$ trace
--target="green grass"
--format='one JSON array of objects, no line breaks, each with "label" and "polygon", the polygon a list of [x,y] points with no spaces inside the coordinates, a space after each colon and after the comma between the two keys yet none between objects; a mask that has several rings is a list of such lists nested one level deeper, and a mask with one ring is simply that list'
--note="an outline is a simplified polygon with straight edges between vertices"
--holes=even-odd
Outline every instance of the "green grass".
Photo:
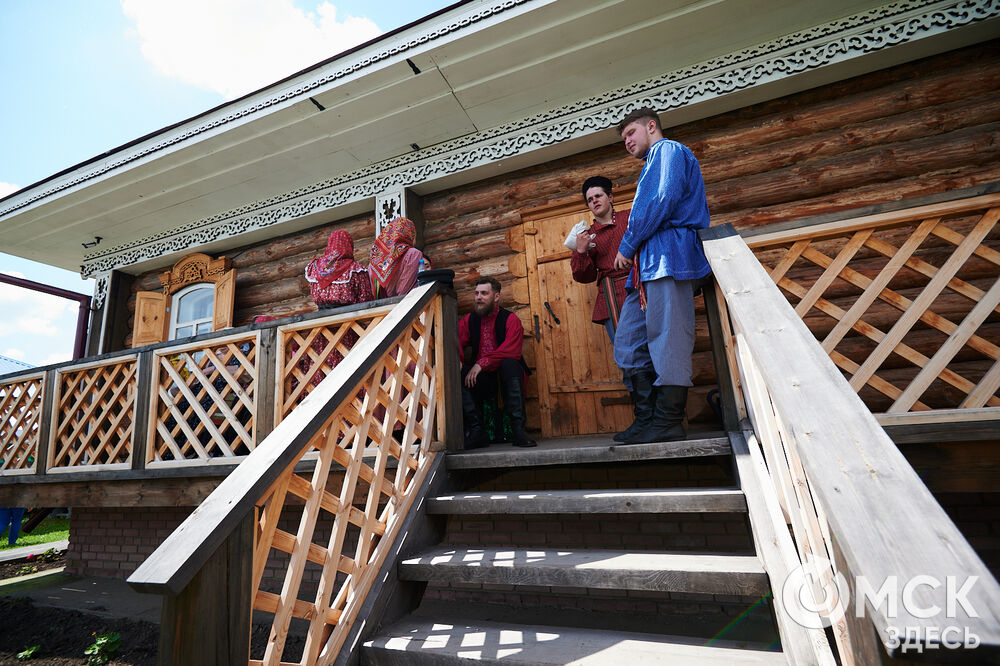
[{"label": "green grass", "polygon": [[[40,544],[69,539],[69,519],[49,517],[44,520],[29,535],[22,531],[14,547],[20,547]],[[7,539],[7,529],[0,533],[0,551],[10,549]]]}]

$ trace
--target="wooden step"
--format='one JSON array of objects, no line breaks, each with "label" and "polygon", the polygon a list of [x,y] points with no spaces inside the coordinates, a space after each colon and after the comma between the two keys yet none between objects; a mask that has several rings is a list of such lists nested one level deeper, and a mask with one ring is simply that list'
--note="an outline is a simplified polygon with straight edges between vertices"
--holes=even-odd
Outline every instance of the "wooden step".
[{"label": "wooden step", "polygon": [[482,449],[447,454],[446,465],[448,469],[504,468],[530,466],[625,462],[660,459],[731,455],[729,438],[718,436],[680,441],[630,445],[617,444],[607,435],[555,439],[542,441],[536,448],[518,448],[508,444],[498,444]]},{"label": "wooden step", "polygon": [[439,548],[400,562],[399,577],[405,580],[573,587],[752,596],[761,596],[769,591],[768,579],[756,556],[727,555],[673,552],[602,550],[564,550],[492,548]]},{"label": "wooden step", "polygon": [[577,513],[660,513],[701,512],[746,512],[746,501],[740,489],[683,488],[671,489],[586,490],[496,492],[466,493],[435,497],[429,500],[428,512],[434,514],[554,514]]},{"label": "wooden step", "polygon": [[364,644],[365,662],[379,666],[464,664],[468,663],[560,665],[569,663],[597,666],[606,666],[610,664],[692,666],[769,665],[788,664],[783,653],[746,649],[724,641],[713,641],[707,647],[704,639],[566,627],[508,624],[483,621],[467,622],[453,619],[417,620],[407,619],[390,627],[382,634]]}]

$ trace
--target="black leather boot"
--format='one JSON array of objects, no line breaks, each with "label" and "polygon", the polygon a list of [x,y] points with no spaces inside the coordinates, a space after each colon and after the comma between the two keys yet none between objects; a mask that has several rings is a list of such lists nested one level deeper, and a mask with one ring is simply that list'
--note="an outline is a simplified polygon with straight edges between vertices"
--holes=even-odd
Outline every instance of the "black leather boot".
[{"label": "black leather boot", "polygon": [[537,446],[536,442],[528,437],[524,429],[525,421],[524,396],[522,380],[516,377],[503,377],[500,381],[501,392],[504,405],[504,410],[510,418],[513,445],[520,447],[533,447]]},{"label": "black leather boot", "polygon": [[654,412],[651,424],[636,434],[633,438],[626,440],[624,444],[633,444],[674,441],[683,439],[687,436],[682,425],[685,414],[688,388],[683,386],[657,386],[655,390]]},{"label": "black leather boot", "polygon": [[629,392],[633,406],[634,420],[625,430],[617,433],[613,436],[613,440],[617,442],[623,442],[630,437],[634,436],[638,432],[638,428],[637,424],[640,418],[639,411],[639,400],[636,392],[634,389]]},{"label": "black leather boot", "polygon": [[474,396],[471,390],[463,384],[462,389],[462,403],[465,434],[464,449],[473,449],[485,447],[490,444],[490,437],[483,427]]},{"label": "black leather boot", "polygon": [[641,371],[631,375],[634,422],[624,431],[615,435],[614,440],[627,443],[641,432],[652,427],[656,393],[654,383],[656,376],[654,372],[646,371]]}]

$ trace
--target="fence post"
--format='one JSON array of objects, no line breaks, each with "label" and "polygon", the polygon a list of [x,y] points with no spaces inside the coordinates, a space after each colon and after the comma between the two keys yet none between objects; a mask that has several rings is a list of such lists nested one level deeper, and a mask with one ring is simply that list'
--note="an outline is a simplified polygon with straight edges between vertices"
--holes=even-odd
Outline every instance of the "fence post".
[{"label": "fence post", "polygon": [[153,351],[148,350],[139,353],[137,358],[136,391],[133,406],[133,442],[131,462],[131,470],[145,470],[149,449],[153,444],[149,429],[149,423],[151,407],[153,364],[155,360]]},{"label": "fence post", "polygon": [[254,528],[256,510],[252,508],[178,596],[164,595],[163,600],[159,649],[159,661],[160,665],[189,666],[224,664],[247,664],[249,659]]},{"label": "fence post", "polygon": [[270,327],[259,330],[260,335],[256,354],[257,370],[257,376],[255,394],[256,407],[254,435],[255,445],[260,443],[274,428],[276,411],[275,398],[276,393],[277,333],[277,327]]},{"label": "fence post", "polygon": [[464,430],[461,403],[461,372],[459,355],[458,332],[457,299],[454,290],[444,290],[440,292],[441,306],[441,319],[438,333],[437,362],[440,374],[438,380],[441,387],[439,391],[438,430],[440,440],[448,451],[461,451],[464,447]]},{"label": "fence post", "polygon": [[35,475],[42,476],[46,474],[48,463],[48,454],[50,446],[50,440],[54,434],[52,426],[56,388],[56,383],[58,374],[56,370],[47,370],[44,375],[42,387],[42,405],[39,417],[37,433],[37,442],[35,456]]}]

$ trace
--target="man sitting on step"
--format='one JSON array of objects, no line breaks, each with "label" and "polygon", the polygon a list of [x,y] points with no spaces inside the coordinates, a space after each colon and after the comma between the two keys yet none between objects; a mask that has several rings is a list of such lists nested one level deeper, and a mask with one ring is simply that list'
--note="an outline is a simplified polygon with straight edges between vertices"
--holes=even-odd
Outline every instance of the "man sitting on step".
[{"label": "man sitting on step", "polygon": [[498,385],[503,402],[503,410],[509,416],[514,446],[533,448],[536,444],[524,431],[525,421],[524,378],[527,367],[522,359],[523,327],[517,316],[499,306],[501,285],[494,277],[483,277],[476,281],[474,311],[459,320],[459,341],[462,366],[463,415],[466,435],[465,448],[469,449],[487,446],[490,442],[478,405],[484,399],[491,400],[496,397]]}]

